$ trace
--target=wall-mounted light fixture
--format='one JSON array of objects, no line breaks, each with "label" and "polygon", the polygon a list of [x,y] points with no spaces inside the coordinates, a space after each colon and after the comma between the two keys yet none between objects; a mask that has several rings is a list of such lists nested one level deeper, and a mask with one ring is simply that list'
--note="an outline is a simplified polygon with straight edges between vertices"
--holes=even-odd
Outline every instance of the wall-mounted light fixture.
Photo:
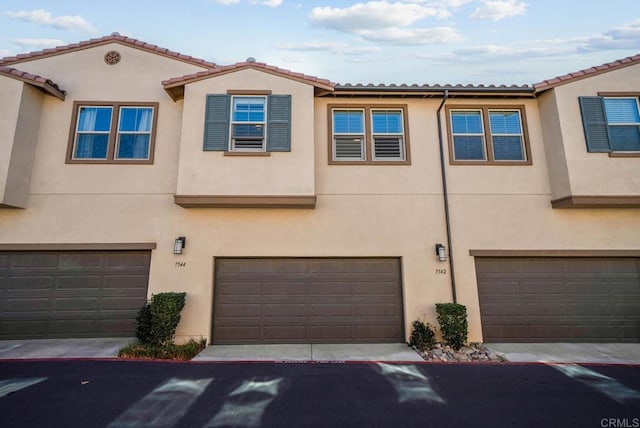
[{"label": "wall-mounted light fixture", "polygon": [[446,249],[444,245],[442,244],[436,244],[435,247],[436,254],[441,262],[443,262],[447,260],[446,251]]},{"label": "wall-mounted light fixture", "polygon": [[182,254],[183,250],[186,246],[186,237],[182,236],[175,239],[174,248],[174,254]]}]

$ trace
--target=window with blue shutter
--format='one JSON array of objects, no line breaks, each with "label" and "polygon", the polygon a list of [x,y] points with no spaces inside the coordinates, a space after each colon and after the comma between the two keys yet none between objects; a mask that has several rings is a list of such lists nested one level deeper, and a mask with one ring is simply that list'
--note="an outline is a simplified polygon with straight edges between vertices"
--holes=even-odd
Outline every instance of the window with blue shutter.
[{"label": "window with blue shutter", "polygon": [[616,97],[608,98],[592,96],[588,97],[579,97],[579,101],[588,152],[640,151],[640,110],[638,106],[638,97]]},{"label": "window with blue shutter", "polygon": [[260,151],[291,151],[291,95],[247,96],[239,96],[223,94],[211,94],[207,96],[205,118],[204,151],[241,151],[245,152]]}]

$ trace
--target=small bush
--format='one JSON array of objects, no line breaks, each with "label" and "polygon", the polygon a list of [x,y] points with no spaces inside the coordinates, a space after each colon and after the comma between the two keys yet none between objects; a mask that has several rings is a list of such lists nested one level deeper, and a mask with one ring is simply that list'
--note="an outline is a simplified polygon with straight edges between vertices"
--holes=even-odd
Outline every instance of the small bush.
[{"label": "small bush", "polygon": [[177,360],[186,361],[190,360],[203,350],[206,346],[206,339],[202,338],[197,341],[193,339],[189,340],[186,344],[178,345],[172,343],[164,345],[148,344],[138,343],[129,345],[119,351],[118,356],[121,358],[160,359]]},{"label": "small bush", "polygon": [[149,301],[139,311],[136,321],[137,321],[136,336],[142,344],[157,345],[167,345],[173,342],[176,329],[181,318],[180,314],[185,305],[186,293],[182,293],[166,292],[153,295]]},{"label": "small bush", "polygon": [[452,303],[441,303],[436,305],[437,320],[440,326],[443,338],[446,344],[452,347],[453,349],[458,350],[466,343],[468,333],[467,308],[463,305]]},{"label": "small bush", "polygon": [[152,321],[150,305],[149,302],[145,302],[145,303],[138,313],[136,320],[136,337],[140,343],[148,343],[152,341],[151,330]]},{"label": "small bush", "polygon": [[428,350],[433,348],[435,344],[435,333],[431,325],[427,324],[419,320],[417,320],[412,323],[412,330],[409,345],[417,348],[418,350],[423,351]]}]

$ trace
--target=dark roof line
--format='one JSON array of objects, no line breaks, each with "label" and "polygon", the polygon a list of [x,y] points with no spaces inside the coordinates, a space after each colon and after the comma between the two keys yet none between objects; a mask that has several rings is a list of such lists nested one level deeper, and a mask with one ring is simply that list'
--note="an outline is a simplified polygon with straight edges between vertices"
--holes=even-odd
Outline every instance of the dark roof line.
[{"label": "dark roof line", "polygon": [[211,68],[216,67],[216,64],[202,59],[186,55],[132,38],[120,35],[119,33],[112,33],[111,35],[47,49],[39,51],[35,51],[10,57],[0,58],[0,65],[5,65],[28,61],[44,57],[57,55],[68,52],[85,49],[113,42],[118,43],[138,49],[154,53],[205,68]]},{"label": "dark roof line", "polygon": [[0,75],[2,75],[22,81],[40,89],[44,92],[57,98],[64,101],[66,94],[66,92],[59,87],[56,83],[49,79],[33,74],[18,70],[17,69],[0,65]]}]

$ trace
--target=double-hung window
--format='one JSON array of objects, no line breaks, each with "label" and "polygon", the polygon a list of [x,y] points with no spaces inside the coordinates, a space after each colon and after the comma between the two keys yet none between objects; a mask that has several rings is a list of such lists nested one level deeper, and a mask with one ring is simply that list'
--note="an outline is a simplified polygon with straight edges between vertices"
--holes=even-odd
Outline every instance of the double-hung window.
[{"label": "double-hung window", "polygon": [[524,109],[520,107],[453,107],[447,107],[447,118],[449,123],[450,157],[451,163],[468,164],[530,164],[530,158],[524,118]]},{"label": "double-hung window", "polygon": [[224,152],[229,155],[238,154],[251,156],[256,155],[261,156],[268,155],[272,152],[290,152],[292,136],[292,96],[287,94],[271,94],[271,91],[258,91],[247,94],[247,90],[231,90],[226,94],[208,94],[206,98],[204,124],[203,151],[211,151]]},{"label": "double-hung window", "polygon": [[405,115],[406,106],[375,106],[329,105],[330,122],[330,140],[329,144],[330,150],[329,163],[334,164],[349,164],[356,163],[379,164],[408,164],[408,147],[406,133]]},{"label": "double-hung window", "polygon": [[264,151],[266,147],[266,97],[262,96],[257,97],[233,96],[232,101],[231,142],[231,151]]},{"label": "double-hung window", "polygon": [[588,152],[611,152],[613,156],[617,151],[623,154],[637,155],[640,150],[640,110],[637,96],[616,96],[612,96],[584,97],[579,98],[581,111]]},{"label": "double-hung window", "polygon": [[67,158],[69,163],[152,163],[153,157],[157,103],[150,104],[124,103],[76,103],[74,107],[74,114]]}]

